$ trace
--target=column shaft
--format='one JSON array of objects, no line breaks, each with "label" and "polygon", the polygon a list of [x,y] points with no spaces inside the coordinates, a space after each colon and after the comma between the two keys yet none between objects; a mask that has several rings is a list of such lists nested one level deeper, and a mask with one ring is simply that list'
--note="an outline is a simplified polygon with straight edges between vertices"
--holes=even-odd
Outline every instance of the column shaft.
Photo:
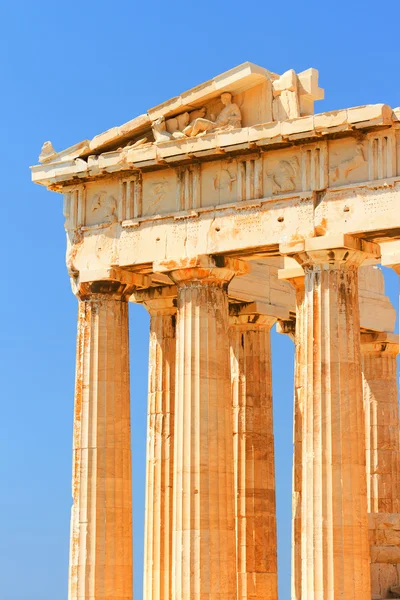
[{"label": "column shaft", "polygon": [[304,318],[303,312],[305,307],[304,296],[304,277],[299,277],[291,281],[296,289],[296,326],[294,339],[295,343],[294,401],[293,446],[292,499],[292,553],[291,596],[292,600],[301,600],[302,576],[302,558],[301,551],[302,529],[302,507],[303,455],[302,451],[303,439],[303,433],[304,391],[302,377],[302,367],[304,363],[304,347],[302,343],[299,324]]},{"label": "column shaft", "polygon": [[132,600],[132,513],[130,427],[128,308],[126,302],[107,295],[94,295],[79,302],[73,457],[73,502],[71,522],[70,569],[69,582],[69,600]]},{"label": "column shaft", "polygon": [[232,316],[230,333],[231,347],[231,366],[234,426],[234,446],[236,517],[236,538],[238,585],[237,600],[277,600],[278,595],[277,568],[277,548],[274,451],[270,330],[276,319],[260,315],[248,316]]},{"label": "column shaft", "polygon": [[178,287],[177,340],[174,469],[173,600],[236,600],[236,572],[233,473],[233,430],[230,380],[227,283],[235,274],[224,269],[186,269],[171,273]]},{"label": "column shaft", "polygon": [[395,513],[400,512],[400,454],[398,393],[396,367],[396,359],[398,352],[398,336],[394,334],[377,334],[361,333],[361,346],[363,357],[363,381],[365,418],[367,478],[368,500],[368,512],[378,512]]},{"label": "column shaft", "polygon": [[301,572],[302,598],[309,600],[351,600],[371,597],[369,564],[364,425],[359,334],[360,329],[358,299],[358,267],[363,255],[355,250],[338,249],[307,252],[300,256],[305,272],[304,306],[298,313],[298,343],[303,347],[298,389],[303,397],[302,434],[302,483],[301,487],[302,525],[302,557]]},{"label": "column shaft", "polygon": [[145,535],[144,600],[170,600],[172,580],[172,522],[173,510],[172,506],[173,490],[174,399],[175,361],[175,309],[159,309],[153,310],[147,305],[150,311],[149,389],[148,404],[146,508]]}]

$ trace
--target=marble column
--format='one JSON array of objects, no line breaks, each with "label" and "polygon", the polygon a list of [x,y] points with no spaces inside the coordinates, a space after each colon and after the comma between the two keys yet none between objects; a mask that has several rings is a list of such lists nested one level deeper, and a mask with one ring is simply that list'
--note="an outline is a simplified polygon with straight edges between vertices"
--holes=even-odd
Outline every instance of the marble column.
[{"label": "marble column", "polygon": [[300,329],[298,325],[304,317],[303,312],[305,306],[304,299],[304,276],[286,278],[294,287],[296,291],[296,320],[280,321],[277,327],[278,332],[289,336],[295,344],[294,383],[293,437],[292,497],[292,533],[291,556],[291,600],[302,600],[302,556],[301,552],[302,530],[302,487],[303,459],[302,448],[304,400],[304,391],[302,377],[302,365],[304,365],[304,347],[300,338]]},{"label": "marble column", "polygon": [[73,503],[71,519],[70,569],[69,576],[69,600],[132,600],[132,498],[130,422],[128,307],[123,291],[125,286],[115,281],[99,281],[82,287],[79,296],[79,307],[75,398],[73,457]]},{"label": "marble column", "polygon": [[227,287],[236,271],[234,266],[241,261],[218,259],[218,264],[204,256],[199,267],[177,269],[170,273],[178,288],[175,419],[173,546],[173,568],[172,599],[177,600],[236,600],[236,569],[233,466],[233,430],[230,375],[229,326]]},{"label": "marble column", "polygon": [[301,312],[304,308],[304,276],[285,277],[282,269],[282,276],[293,285],[296,291],[296,320],[279,320],[277,326],[277,332],[288,335],[295,344],[294,381],[293,439],[292,495],[292,533],[291,556],[291,600],[301,600],[302,587],[301,582],[302,578],[301,569],[302,558],[301,553],[302,521],[302,447],[303,419],[303,392],[301,374],[301,369],[303,362],[303,347],[299,339],[299,329],[295,324],[302,319]]},{"label": "marble column", "polygon": [[301,445],[302,458],[301,487],[301,598],[309,600],[351,600],[371,597],[365,459],[365,442],[361,369],[360,328],[358,297],[358,268],[366,256],[366,249],[375,254],[376,247],[345,236],[346,246],[323,247],[324,240],[318,238],[309,242],[295,257],[303,267],[305,274],[303,299],[298,295],[301,305],[298,309],[296,327],[296,342],[302,347],[299,371],[296,377],[296,387],[301,394],[302,420]]},{"label": "marble column", "polygon": [[149,375],[148,396],[147,459],[145,533],[144,574],[144,586],[143,597],[147,600],[170,600],[172,591],[172,553],[173,481],[175,365],[176,339],[175,334],[176,312],[176,287],[169,288],[156,288],[134,294],[134,300],[143,302],[150,314]]},{"label": "marble column", "polygon": [[232,304],[230,312],[231,369],[234,428],[235,502],[237,569],[238,575],[237,600],[278,600],[277,562],[277,547],[274,446],[270,330],[277,317],[259,314],[243,314],[246,310]]},{"label": "marble column", "polygon": [[398,393],[396,367],[396,359],[399,349],[398,334],[382,333],[361,333],[361,346],[363,362],[363,381],[365,418],[367,481],[368,499],[368,512],[375,512],[396,513],[400,512],[400,453]]}]

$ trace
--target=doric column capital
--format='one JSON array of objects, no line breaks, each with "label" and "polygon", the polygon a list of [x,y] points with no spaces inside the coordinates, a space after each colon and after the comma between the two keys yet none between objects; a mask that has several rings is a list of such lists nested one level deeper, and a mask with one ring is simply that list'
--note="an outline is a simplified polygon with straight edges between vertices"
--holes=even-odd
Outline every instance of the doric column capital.
[{"label": "doric column capital", "polygon": [[379,245],[345,234],[336,234],[338,235],[316,237],[297,242],[280,245],[280,251],[282,255],[293,257],[305,270],[333,270],[345,267],[359,267],[366,258],[380,258],[380,250]]},{"label": "doric column capital", "polygon": [[238,259],[221,256],[203,255],[194,257],[174,260],[160,261],[153,264],[153,268],[154,272],[168,272],[172,280],[179,286],[198,284],[199,282],[222,286],[227,286],[235,275],[240,275],[250,273],[250,264]]},{"label": "doric column capital", "polygon": [[296,320],[294,319],[285,320],[279,319],[281,320],[278,320],[276,329],[278,333],[287,335],[293,340],[291,341],[295,341],[296,325]]},{"label": "doric column capital", "polygon": [[394,333],[380,332],[362,332],[360,340],[361,342],[361,351],[363,355],[369,354],[380,355],[397,355],[399,352],[399,335]]},{"label": "doric column capital", "polygon": [[269,330],[276,322],[278,317],[272,313],[273,311],[269,305],[258,302],[251,302],[253,303],[237,304],[231,304],[229,308],[229,323],[231,327],[242,327],[248,329],[253,329],[266,328]]},{"label": "doric column capital", "polygon": [[155,287],[144,290],[135,290],[130,297],[130,301],[135,303],[142,304],[146,307],[150,314],[175,314],[177,310],[177,286],[165,286],[163,287]]},{"label": "doric column capital", "polygon": [[137,288],[148,288],[151,284],[151,278],[145,275],[135,273],[117,268],[107,268],[103,269],[83,271],[76,277],[71,278],[71,284],[73,293],[80,299],[85,301],[96,300],[103,298],[123,300],[127,301],[132,293]]}]

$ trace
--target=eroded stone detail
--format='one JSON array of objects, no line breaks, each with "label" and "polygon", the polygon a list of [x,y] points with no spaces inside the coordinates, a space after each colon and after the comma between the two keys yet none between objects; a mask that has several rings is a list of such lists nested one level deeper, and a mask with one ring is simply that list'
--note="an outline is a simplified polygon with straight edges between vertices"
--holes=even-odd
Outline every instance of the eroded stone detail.
[{"label": "eroded stone detail", "polygon": [[79,302],[73,457],[73,504],[71,517],[70,569],[69,576],[69,600],[80,600],[84,598],[113,598],[132,600],[132,495],[130,429],[128,316],[128,302],[118,293],[119,283],[99,282],[92,285],[92,293],[87,286]]},{"label": "eroded stone detail", "polygon": [[330,169],[330,177],[333,182],[340,181],[347,181],[351,172],[356,170],[363,166],[366,161],[364,148],[362,143],[358,143],[355,149],[355,153],[352,157],[345,159],[336,166]]},{"label": "eroded stone detail", "polygon": [[[301,387],[301,405],[295,411],[298,419],[301,413],[301,433],[298,422],[295,426],[295,436],[301,435],[301,473],[295,456],[294,477],[301,474],[301,578],[297,572],[293,584],[294,598],[301,588],[301,596],[311,600],[321,597],[344,598],[371,597],[368,535],[363,406],[361,375],[361,358],[358,340],[360,326],[357,290],[357,269],[365,257],[359,250],[350,248],[310,249],[296,255],[305,272],[304,295],[298,294],[298,341],[303,348],[302,367],[295,385]],[[293,529],[294,541],[298,543],[298,529],[295,519]]]},{"label": "eroded stone detail", "polygon": [[106,191],[102,191],[95,196],[92,201],[91,206],[91,213],[101,212],[103,217],[105,221],[112,223],[117,221],[117,216],[116,212],[117,208],[117,203],[115,199],[112,195],[109,195]]},{"label": "eroded stone detail", "polygon": [[274,460],[274,435],[273,428],[270,330],[276,319],[270,315],[254,314],[244,314],[233,305],[230,312],[230,326],[231,366],[234,430],[234,463],[236,538],[238,582],[237,600],[278,600],[277,574],[277,545]]},{"label": "eroded stone detail", "polygon": [[286,192],[293,192],[296,188],[296,179],[300,167],[298,159],[295,155],[292,159],[284,160],[279,161],[276,167],[269,176],[271,177],[273,194],[282,194]]}]

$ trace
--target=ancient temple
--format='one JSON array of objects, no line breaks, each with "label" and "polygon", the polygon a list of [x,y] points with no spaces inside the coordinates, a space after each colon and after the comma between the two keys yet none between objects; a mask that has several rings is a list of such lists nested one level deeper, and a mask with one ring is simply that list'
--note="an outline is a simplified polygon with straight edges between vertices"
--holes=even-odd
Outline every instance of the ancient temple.
[{"label": "ancient temple", "polygon": [[315,114],[314,103],[323,97],[316,69],[279,75],[250,63],[245,63],[155,107],[125,124],[57,153],[48,141],[32,171],[33,181],[64,195],[68,271],[79,306],[75,398],[69,600],[132,600],[132,475],[131,471],[128,301],[145,305],[151,315],[149,375],[144,600],[277,600],[277,552],[270,332],[273,325],[293,339],[295,351],[292,577],[292,600],[346,600],[400,597],[400,462],[398,396],[395,364],[399,346],[394,330],[396,311],[385,295],[381,264],[400,272],[400,110],[379,104]]}]

